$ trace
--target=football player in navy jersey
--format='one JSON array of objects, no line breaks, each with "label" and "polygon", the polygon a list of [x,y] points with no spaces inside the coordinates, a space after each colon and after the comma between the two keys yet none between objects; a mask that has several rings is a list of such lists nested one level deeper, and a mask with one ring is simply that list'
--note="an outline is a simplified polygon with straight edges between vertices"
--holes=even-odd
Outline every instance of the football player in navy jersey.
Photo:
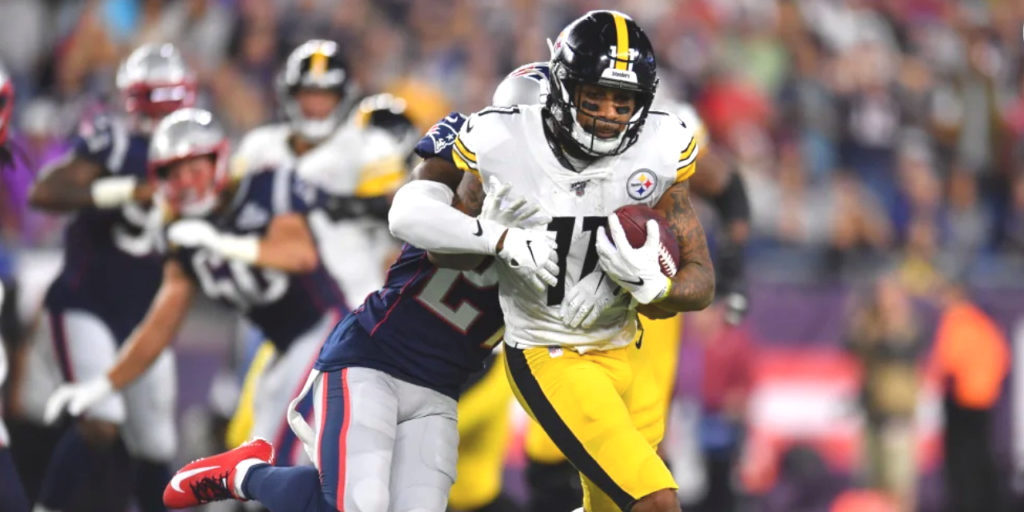
[{"label": "football player in navy jersey", "polygon": [[[0,414],[0,512],[27,512],[29,508],[29,503],[12,459],[9,447],[9,436]],[[11,161],[11,155],[6,145],[9,129],[9,125],[14,99],[14,87],[4,67],[0,63],[0,173]],[[0,386],[4,384],[8,366],[5,348],[2,339],[0,339]],[[4,286],[0,281],[0,307],[4,301]]]},{"label": "football player in navy jersey", "polygon": [[[288,420],[305,445],[316,467],[273,467],[274,449],[260,438],[227,452],[198,460],[180,469],[165,490],[165,503],[172,508],[186,507],[221,499],[255,499],[273,511],[314,511],[385,512],[389,510],[421,510],[439,512],[445,510],[449,489],[454,479],[457,438],[456,399],[470,374],[476,371],[503,335],[503,321],[496,292],[497,276],[491,264],[464,271],[437,267],[428,253],[406,244],[387,274],[386,284],[333,329],[294,404],[308,396],[314,397],[315,411],[311,426],[291,407]],[[479,214],[492,225],[519,226],[547,223],[550,219],[537,214],[537,207],[523,199],[512,201],[498,187]]]},{"label": "football player in navy jersey", "polygon": [[137,380],[172,341],[187,312],[191,298],[197,290],[243,313],[273,341],[279,355],[257,384],[258,400],[254,414],[254,433],[278,442],[283,461],[295,462],[294,456],[304,456],[285,422],[285,412],[291,398],[298,392],[322,342],[346,309],[341,292],[322,265],[304,215],[317,200],[317,191],[298,180],[289,168],[252,174],[232,183],[227,172],[227,138],[209,111],[188,108],[176,111],[163,119],[154,131],[149,151],[149,169],[158,186],[157,199],[173,221],[166,230],[169,251],[162,264],[163,280],[145,318],[118,353],[117,362],[92,379],[59,387],[51,396],[45,408],[48,421],[56,419],[65,406],[74,417]]},{"label": "football player in navy jersey", "polygon": [[[161,281],[157,231],[159,212],[151,206],[152,187],[145,182],[150,131],[164,114],[195,102],[195,82],[178,51],[171,44],[145,45],[133,51],[122,63],[116,77],[124,109],[123,115],[98,115],[82,120],[69,155],[41,173],[28,199],[33,207],[53,212],[75,212],[66,230],[63,268],[48,290],[44,302],[47,317],[31,342],[20,402],[28,417],[41,420],[46,394],[61,382],[78,382],[92,379],[113,362],[117,349],[141,320]],[[162,510],[159,491],[169,472],[167,464],[176,452],[174,413],[176,382],[173,356],[167,352],[137,385],[92,406],[60,439],[44,479],[39,500],[41,508],[57,510],[66,508],[77,484],[88,469],[83,458],[113,453],[119,433],[132,456],[138,460],[138,487],[136,494],[144,510]]]}]

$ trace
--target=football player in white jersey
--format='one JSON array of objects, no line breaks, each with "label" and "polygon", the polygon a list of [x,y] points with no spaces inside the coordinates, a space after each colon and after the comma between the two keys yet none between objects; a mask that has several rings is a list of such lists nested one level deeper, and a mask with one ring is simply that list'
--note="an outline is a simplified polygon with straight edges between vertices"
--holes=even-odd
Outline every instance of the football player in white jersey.
[{"label": "football player in white jersey", "polygon": [[313,211],[310,220],[324,263],[339,283],[351,307],[358,305],[367,294],[383,285],[385,264],[397,246],[388,233],[385,221],[391,195],[405,179],[407,158],[417,137],[415,129],[404,114],[404,100],[383,93],[358,100],[359,93],[337,43],[327,40],[309,40],[293,50],[278,78],[278,98],[287,121],[255,128],[244,137],[233,157],[232,168],[234,174],[256,172],[268,168],[294,167],[302,179],[318,187],[330,196],[325,208]]},{"label": "football player in white jersey", "polygon": [[[655,57],[648,38],[630,17],[614,11],[592,11],[569,25],[553,45],[551,91],[545,104],[486,109],[469,117],[456,138],[453,155],[457,169],[435,157],[428,159],[413,173],[416,178],[397,192],[389,217],[392,234],[433,252],[440,263],[467,265],[478,264],[463,254],[494,255],[499,259],[501,305],[506,318],[506,367],[515,395],[584,477],[584,510],[677,511],[676,483],[654,449],[664,430],[656,415],[641,418],[633,413],[650,409],[648,403],[660,399],[649,375],[632,373],[630,363],[642,350],[642,332],[637,328],[636,305],[661,314],[705,308],[714,294],[714,275],[703,231],[690,202],[687,179],[694,173],[698,149],[694,134],[673,115],[650,110],[657,83]],[[503,182],[535,201],[554,219],[545,231],[508,230],[467,214],[478,214],[483,194]],[[631,247],[613,211],[628,204],[646,204],[665,214],[676,240],[682,258],[672,279],[662,273],[658,255],[660,241],[656,221],[647,223],[647,242],[640,248]],[[605,297],[595,305],[601,312],[588,327],[562,319],[586,294]]]},{"label": "football player in white jersey", "polygon": [[[326,193],[323,203],[309,214],[308,221],[317,241],[321,260],[341,288],[349,307],[358,306],[366,295],[378,289],[384,283],[384,270],[398,246],[387,230],[385,221],[391,195],[406,178],[407,158],[418,133],[406,115],[404,100],[389,94],[376,94],[358,100],[360,94],[336,42],[316,39],[305,42],[292,51],[278,77],[276,90],[286,121],[255,128],[243,138],[233,156],[232,172],[236,177],[270,168],[295,168],[299,177]],[[252,389],[248,385],[243,391],[229,427],[228,444],[234,447],[251,436]],[[257,382],[263,365],[251,363],[245,382]],[[258,353],[273,358],[273,348],[265,342]],[[263,337],[247,329],[248,341]]]},{"label": "football player in white jersey", "polygon": [[[742,180],[718,147],[714,151],[702,151],[697,158],[702,171],[690,178],[691,192],[708,202],[715,211],[722,228],[716,239],[718,248],[715,259],[717,295],[722,298],[731,323],[740,322],[747,308],[743,255],[749,223],[749,206]],[[579,502],[581,491],[578,474],[536,422],[527,423],[524,446],[527,458],[526,480],[530,490],[527,509],[536,512],[559,512],[573,508],[571,504]],[[459,510],[477,510],[496,497],[501,485],[501,467],[504,460],[504,447],[460,442],[459,475],[452,489],[450,504]],[[489,376],[503,371],[500,364],[488,369],[488,375],[477,380],[460,399],[460,438],[477,439],[485,435],[507,432],[509,416],[503,409],[512,395],[503,378],[500,382]],[[643,361],[642,371],[651,371],[664,399],[657,407],[666,418],[676,379],[676,370],[683,321],[679,314],[659,319],[641,316],[645,340],[658,356]],[[549,90],[549,62],[527,63],[510,72],[495,89],[491,104],[501,106],[543,103]],[[704,125],[692,105],[676,100],[662,86],[656,95],[653,108],[678,115],[683,124],[695,131],[699,147],[707,148],[708,140]],[[450,116],[441,123],[451,124],[456,133],[464,118],[456,121]],[[600,300],[600,296],[584,296],[580,308],[590,308],[587,299]]]}]

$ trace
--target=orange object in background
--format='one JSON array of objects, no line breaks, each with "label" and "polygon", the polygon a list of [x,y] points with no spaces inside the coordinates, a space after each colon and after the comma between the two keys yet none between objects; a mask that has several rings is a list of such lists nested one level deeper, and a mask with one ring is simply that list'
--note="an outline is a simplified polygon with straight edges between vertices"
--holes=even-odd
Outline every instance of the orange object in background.
[{"label": "orange object in background", "polygon": [[884,493],[873,490],[860,489],[858,490],[848,490],[839,495],[833,503],[829,512],[898,512],[899,508],[894,499]]},{"label": "orange object in background", "polygon": [[960,406],[976,409],[987,409],[993,406],[999,398],[1003,381],[1009,370],[1009,355],[1008,343],[1004,334],[990,317],[975,305],[965,301],[957,301],[948,306],[942,314],[936,334],[931,372],[941,380],[951,379],[952,396]]}]

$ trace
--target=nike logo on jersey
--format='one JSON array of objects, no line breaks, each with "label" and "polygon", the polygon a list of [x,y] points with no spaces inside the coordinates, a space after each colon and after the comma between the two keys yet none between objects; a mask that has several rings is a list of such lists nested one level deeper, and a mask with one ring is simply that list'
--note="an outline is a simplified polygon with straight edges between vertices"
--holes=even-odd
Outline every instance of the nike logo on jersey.
[{"label": "nike logo on jersey", "polygon": [[205,471],[219,468],[221,466],[209,466],[207,467],[202,467],[193,469],[175,474],[170,483],[172,488],[176,491],[180,492],[184,492],[180,486],[184,480],[192,476]]},{"label": "nike logo on jersey", "polygon": [[529,251],[534,264],[535,265],[537,264],[531,245],[532,241],[527,239],[526,244],[526,245]]},{"label": "nike logo on jersey", "polygon": [[643,278],[639,278],[635,281],[627,280],[623,280],[624,283],[639,287],[644,285],[644,281]]},{"label": "nike logo on jersey", "polygon": [[465,123],[465,129],[467,134],[473,130],[473,117],[471,116],[469,117],[468,117]]},{"label": "nike logo on jersey", "polygon": [[479,220],[476,220],[477,228],[478,228],[474,235],[478,237],[482,236],[483,232],[482,226]]}]

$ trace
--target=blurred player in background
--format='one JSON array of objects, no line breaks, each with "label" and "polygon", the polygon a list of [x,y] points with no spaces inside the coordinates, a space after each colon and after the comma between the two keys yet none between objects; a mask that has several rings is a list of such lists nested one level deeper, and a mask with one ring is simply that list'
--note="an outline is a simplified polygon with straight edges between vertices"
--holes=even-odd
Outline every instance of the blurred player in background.
[{"label": "blurred player in background", "polygon": [[[399,247],[388,232],[385,220],[392,193],[405,178],[407,161],[417,134],[405,111],[404,100],[387,94],[377,94],[360,99],[360,92],[336,43],[328,40],[310,40],[295,48],[288,57],[277,79],[277,97],[286,121],[255,128],[244,137],[232,158],[232,173],[239,176],[271,168],[295,167],[299,177],[323,191],[327,196],[308,216],[323,263],[338,283],[352,307],[384,283],[384,269]],[[237,446],[251,435],[252,388],[245,385],[228,429],[228,447]],[[244,382],[256,382],[265,362],[273,357],[273,350],[264,343],[254,358]],[[259,340],[262,336],[250,333],[249,338]]]},{"label": "blurred player in background", "polygon": [[[333,330],[294,405],[312,392],[315,408],[313,427],[291,410],[288,419],[306,446],[317,467],[273,468],[274,448],[263,440],[255,440],[230,451],[195,461],[181,468],[165,491],[165,503],[175,509],[223,499],[255,499],[273,511],[317,511],[386,512],[390,510],[443,512],[454,477],[457,451],[456,399],[468,376],[479,368],[505,330],[495,287],[499,280],[492,261],[474,270],[461,271],[436,267],[427,252],[407,244],[388,272],[388,281]],[[484,205],[478,220],[522,236],[524,229],[509,227],[547,223],[551,219],[536,215],[539,208],[525,200],[505,201],[508,189],[496,190]]]},{"label": "blurred player in background", "polygon": [[[10,439],[2,418],[2,407],[0,407],[0,512],[27,512],[30,505],[12,459],[9,447]],[[14,95],[14,87],[4,67],[0,63],[0,172],[4,172],[5,168],[11,163],[11,151],[6,145],[9,133],[11,113],[13,109]],[[0,388],[2,388],[8,372],[8,363],[4,341],[0,337]],[[5,296],[4,284],[0,281],[0,308],[2,308]]]},{"label": "blurred player in background", "polygon": [[[46,318],[32,341],[20,401],[28,416],[40,421],[45,397],[59,382],[89,382],[112,364],[119,346],[140,322],[160,283],[159,211],[151,206],[153,187],[145,180],[150,133],[161,117],[174,110],[195,103],[196,86],[178,51],[170,44],[141,46],[122,62],[116,78],[126,115],[98,115],[82,121],[71,152],[62,160],[42,172],[28,199],[33,207],[53,212],[77,212],[66,230],[63,268],[45,296]],[[51,510],[64,510],[89,467],[87,459],[113,452],[119,432],[130,454],[138,461],[136,495],[143,510],[161,510],[159,490],[169,474],[167,465],[176,452],[177,439],[174,423],[176,380],[173,356],[170,351],[159,354],[155,365],[135,385],[92,405],[64,434],[53,454],[39,497],[40,507]]]},{"label": "blurred player in background", "polygon": [[337,44],[327,40],[309,40],[293,50],[278,77],[277,92],[286,121],[261,127],[248,133],[240,143],[232,161],[233,173],[246,173],[268,168],[294,167],[300,178],[324,191],[329,199],[310,216],[310,223],[318,240],[324,263],[340,284],[345,295],[356,304],[383,284],[386,263],[397,245],[389,235],[385,221],[391,195],[406,177],[407,158],[417,138],[416,130],[405,115],[404,101],[385,93],[362,98]]},{"label": "blurred player in background", "polygon": [[[474,380],[460,400],[460,440],[459,477],[452,489],[451,506],[458,510],[492,510],[489,504],[495,501],[504,502],[499,496],[504,458],[504,440],[508,433],[509,414],[506,405],[512,394],[504,380],[492,378],[502,370],[491,366],[487,373]],[[719,242],[716,264],[719,297],[726,297],[725,306],[731,323],[740,322],[747,309],[743,253],[746,242],[749,217],[749,206],[741,177],[725,159],[713,152],[701,152],[697,159],[703,169],[690,179],[691,191],[710,202],[726,229]],[[536,422],[529,421],[526,434],[527,482],[531,489],[528,510],[542,512],[568,510],[580,501],[582,494],[578,474]],[[669,400],[674,389],[682,319],[680,315],[659,320],[642,316],[646,342],[658,356],[643,361],[643,371],[652,371],[659,388],[664,390],[664,402],[658,405],[662,415],[667,417]],[[548,62],[536,62],[521,66],[507,75],[495,90],[492,103],[499,106],[543,103],[549,90],[550,69]],[[453,114],[438,123],[416,148],[421,153],[435,147],[444,148],[434,153],[451,161],[451,146],[466,117]],[[669,99],[666,91],[660,91],[653,105],[678,115],[685,125],[694,128],[702,148],[707,144],[706,132],[692,105]]]},{"label": "blurred player in background", "polygon": [[[693,132],[671,114],[649,111],[657,83],[653,51],[645,34],[629,17],[614,11],[593,11],[569,25],[553,46],[551,90],[546,106],[491,107],[469,117],[455,138],[453,157],[463,175],[442,159],[427,159],[422,179],[400,189],[390,216],[392,233],[427,249],[476,254],[516,254],[499,267],[501,303],[506,316],[506,366],[519,402],[537,419],[584,476],[585,510],[678,510],[674,480],[654,450],[664,431],[664,416],[648,403],[664,403],[649,374],[633,371],[643,330],[637,325],[630,297],[660,316],[707,306],[715,285],[703,231],[689,201],[688,179],[693,173],[698,152]],[[506,236],[449,206],[456,191],[472,212],[496,175],[523,194],[537,198],[545,212],[561,214],[548,227],[521,238]],[[655,221],[648,222],[648,241],[643,248],[630,248],[613,211],[620,206],[637,203],[653,205],[669,219],[683,255],[681,271],[670,280],[657,270]],[[644,177],[635,188],[629,185],[640,172]],[[398,209],[417,214],[396,215]],[[605,223],[616,244],[606,236]]]},{"label": "blurred player in background", "polygon": [[[254,433],[277,442],[283,463],[293,463],[304,455],[286,423],[285,412],[291,399],[298,392],[322,342],[343,313],[347,312],[342,294],[321,263],[305,217],[317,197],[317,190],[301,182],[289,168],[252,173],[235,182],[228,177],[228,144],[224,133],[207,110],[183,109],[168,115],[155,130],[149,152],[150,171],[158,183],[159,196],[174,221],[166,231],[170,251],[163,264],[163,281],[145,319],[120,352],[116,364],[91,379],[57,388],[46,405],[47,418],[53,421],[65,407],[75,416],[138,379],[172,341],[188,310],[197,287],[208,296],[240,311],[274,342],[280,355],[265,371],[256,386],[257,398],[254,411]],[[304,414],[312,409],[308,401],[300,406]]]}]

